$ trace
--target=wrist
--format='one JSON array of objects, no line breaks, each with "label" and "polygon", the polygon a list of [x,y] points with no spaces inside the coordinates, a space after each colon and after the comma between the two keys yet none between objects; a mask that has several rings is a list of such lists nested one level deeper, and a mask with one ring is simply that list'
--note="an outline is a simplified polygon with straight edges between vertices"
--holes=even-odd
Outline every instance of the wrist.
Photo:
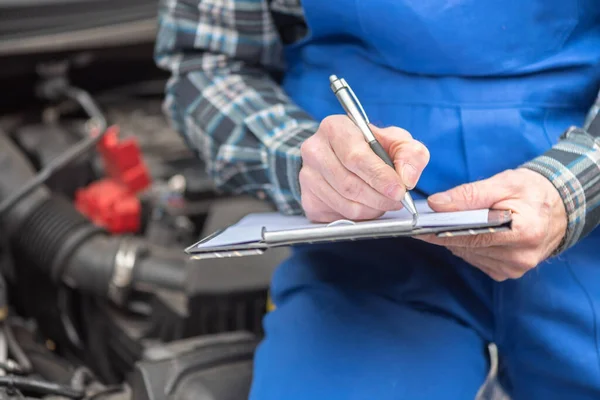
[{"label": "wrist", "polygon": [[533,187],[540,189],[539,192],[544,194],[538,200],[542,202],[541,209],[548,212],[552,221],[553,232],[559,232],[551,245],[550,255],[555,255],[563,250],[567,240],[569,232],[569,217],[567,207],[565,201],[561,195],[561,190],[555,184],[550,177],[537,171],[529,165],[517,169],[520,173],[524,174],[524,180]]},{"label": "wrist", "polygon": [[561,253],[576,243],[590,232],[596,225],[587,215],[587,204],[589,199],[595,198],[599,188],[587,183],[591,179],[595,179],[600,171],[600,167],[595,160],[600,160],[600,151],[596,146],[594,139],[583,130],[578,128],[569,128],[561,137],[560,141],[545,153],[522,165],[521,168],[528,169],[535,172],[544,177],[553,185],[562,200],[568,222],[565,236],[555,251],[553,255]]}]

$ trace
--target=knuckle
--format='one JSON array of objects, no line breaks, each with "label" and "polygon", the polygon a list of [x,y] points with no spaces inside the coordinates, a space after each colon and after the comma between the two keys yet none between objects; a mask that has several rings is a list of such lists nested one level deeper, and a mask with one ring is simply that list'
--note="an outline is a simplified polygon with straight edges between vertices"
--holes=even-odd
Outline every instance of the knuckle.
[{"label": "knuckle", "polygon": [[399,127],[397,128],[401,136],[402,136],[408,139],[412,139],[413,137],[411,133],[405,129]]},{"label": "knuckle", "polygon": [[302,195],[301,196],[301,203],[302,207],[307,215],[308,216],[314,214],[315,210],[315,202],[311,195],[304,194]]},{"label": "knuckle", "polygon": [[306,217],[309,221],[316,222],[322,222],[319,217],[320,213],[317,211],[311,208],[311,207],[308,202],[303,201],[302,204],[303,209]]},{"label": "knuckle", "polygon": [[360,184],[357,180],[349,178],[345,178],[342,182],[340,186],[340,193],[344,197],[352,200],[356,200],[360,198],[363,191]]},{"label": "knuckle", "polygon": [[300,147],[300,152],[302,156],[303,156],[310,151],[311,141],[312,143],[312,138],[308,138],[303,142],[302,143]]},{"label": "knuckle", "polygon": [[512,182],[515,181],[516,176],[516,171],[513,169],[507,169],[500,173],[500,177],[501,175],[503,179],[508,182]]},{"label": "knuckle", "polygon": [[508,188],[512,190],[512,191],[516,191],[528,186],[530,184],[526,181],[524,181],[517,171],[513,169],[509,169],[502,173],[503,183]]},{"label": "knuckle", "polygon": [[360,169],[362,162],[363,156],[362,152],[357,150],[352,150],[354,151],[349,152],[345,158],[345,162],[349,169],[354,170]]},{"label": "knuckle", "polygon": [[352,220],[360,220],[369,219],[369,215],[368,211],[365,206],[363,206],[357,203],[351,203],[346,209],[343,214],[345,218]]},{"label": "knuckle", "polygon": [[420,142],[417,143],[419,143],[417,153],[423,160],[425,163],[425,164],[429,163],[430,159],[430,154],[429,150],[425,145]]},{"label": "knuckle", "polygon": [[310,181],[309,177],[310,173],[308,169],[305,167],[304,167],[300,169],[299,176],[299,181],[301,188],[308,186],[308,184]]},{"label": "knuckle", "polygon": [[409,147],[412,153],[413,153],[420,158],[426,158],[428,159],[430,155],[428,148],[421,142],[413,139]]},{"label": "knuckle", "polygon": [[328,116],[324,118],[321,122],[319,127],[318,132],[324,134],[330,141],[339,135],[340,127],[342,123],[340,116],[332,115],[333,116]]},{"label": "knuckle", "polygon": [[323,212],[315,212],[310,215],[311,216],[307,215],[307,216],[310,220],[319,223],[326,223],[331,222],[330,214]]},{"label": "knuckle", "polygon": [[391,134],[395,137],[401,140],[412,140],[413,138],[410,132],[400,127],[391,127],[387,129],[389,129]]},{"label": "knuckle", "polygon": [[336,120],[335,116],[326,116],[321,122],[319,126],[319,131],[321,131],[325,133],[327,133],[334,128],[336,124]]},{"label": "knuckle", "polygon": [[524,272],[531,269],[535,268],[539,263],[539,259],[536,254],[524,252],[519,255],[515,263],[518,268]]},{"label": "knuckle", "polygon": [[302,143],[300,150],[302,159],[309,162],[315,159],[316,158],[316,154],[318,151],[318,147],[313,138],[308,139]]},{"label": "knuckle", "polygon": [[333,217],[335,216],[335,213],[323,206],[321,202],[313,196],[302,196],[301,201],[302,207],[304,211],[307,218],[311,221],[319,223],[324,223],[331,222]]},{"label": "knuckle", "polygon": [[375,209],[380,210],[389,211],[396,210],[400,209],[400,208],[399,204],[392,201],[382,196],[379,196],[375,199],[374,199],[372,207]]},{"label": "knuckle", "polygon": [[371,187],[376,188],[384,186],[387,182],[386,181],[386,172],[387,166],[385,166],[385,168],[380,167],[374,168],[372,169],[368,182],[367,182]]},{"label": "knuckle", "polygon": [[478,197],[478,190],[475,184],[464,184],[463,186],[462,184],[460,191],[461,195],[468,204],[472,204]]},{"label": "knuckle", "polygon": [[352,220],[358,220],[362,219],[362,215],[363,213],[362,209],[363,207],[357,204],[350,204],[345,211],[344,216],[349,219]]},{"label": "knuckle", "polygon": [[430,158],[430,154],[428,149],[423,145],[418,142],[414,141],[407,145],[399,147],[394,153],[401,158],[404,163],[408,163],[414,166],[421,173],[422,171],[429,162]]}]

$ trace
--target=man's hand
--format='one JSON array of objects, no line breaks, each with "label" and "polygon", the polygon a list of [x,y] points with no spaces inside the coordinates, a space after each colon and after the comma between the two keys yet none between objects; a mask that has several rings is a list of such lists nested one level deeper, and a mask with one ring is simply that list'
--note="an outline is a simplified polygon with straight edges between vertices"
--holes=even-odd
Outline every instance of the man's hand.
[{"label": "man's hand", "polygon": [[429,160],[429,152],[423,144],[412,139],[411,135],[403,129],[393,127],[381,129],[371,126],[375,135],[394,162],[395,171],[382,161],[372,150],[355,124],[346,116],[328,116],[322,122],[317,132],[303,143],[301,150],[303,165],[299,176],[302,198],[302,206],[308,218],[317,222],[329,222],[339,219],[361,220],[377,218],[385,212],[402,208],[401,201],[407,188],[412,190]]},{"label": "man's hand", "polygon": [[436,211],[454,211],[485,208],[506,209],[513,211],[512,231],[506,232],[465,237],[439,238],[432,235],[427,235],[419,238],[428,242],[445,246],[456,255],[483,271],[497,281],[519,278],[550,256],[559,245],[565,234],[567,225],[567,218],[564,204],[558,192],[551,182],[541,175],[528,169],[518,169],[503,172],[488,179],[459,186],[446,192],[434,195],[429,198],[429,206]]}]

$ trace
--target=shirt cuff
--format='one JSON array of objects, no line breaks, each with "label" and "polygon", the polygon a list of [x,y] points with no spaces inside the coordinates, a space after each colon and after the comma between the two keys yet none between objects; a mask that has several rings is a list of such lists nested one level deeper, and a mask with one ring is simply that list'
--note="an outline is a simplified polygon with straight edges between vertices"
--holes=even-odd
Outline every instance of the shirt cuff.
[{"label": "shirt cuff", "polygon": [[[318,130],[318,122],[312,119],[302,110],[294,104],[288,104],[277,104],[253,114],[245,119],[244,123],[249,132],[261,140],[263,156],[261,161],[263,173],[268,175],[264,178],[254,179],[242,179],[245,184],[241,186],[248,188],[247,182],[265,182],[264,188],[269,199],[283,215],[297,215],[303,213],[301,205],[301,193],[299,179],[299,173],[302,165],[301,150],[301,144]],[[246,172],[247,178],[250,173]]]},{"label": "shirt cuff", "polygon": [[600,148],[592,136],[582,129],[576,128],[570,128],[563,136],[561,141],[544,154],[526,163],[522,167],[535,171],[549,179],[559,192],[564,203],[568,219],[567,231],[561,243],[552,255],[556,255],[568,249],[592,231],[600,223],[600,208],[594,207],[600,199],[600,186],[598,182],[600,175]]},{"label": "shirt cuff", "polygon": [[275,204],[282,214],[293,215],[302,214],[303,210],[301,204],[301,190],[299,180],[299,175],[302,164],[302,160],[300,152],[301,144],[312,135],[313,135],[316,129],[310,122],[305,126],[299,125],[297,130],[292,135],[281,149],[270,149],[269,154],[269,166],[267,170],[273,174],[270,180],[273,184],[269,194],[272,200]]}]

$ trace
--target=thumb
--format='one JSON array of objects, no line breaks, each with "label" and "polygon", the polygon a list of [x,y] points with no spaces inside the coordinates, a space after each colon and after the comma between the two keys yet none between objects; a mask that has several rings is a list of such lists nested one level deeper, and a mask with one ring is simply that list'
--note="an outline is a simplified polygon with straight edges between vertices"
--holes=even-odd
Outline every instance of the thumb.
[{"label": "thumb", "polygon": [[434,211],[445,212],[491,208],[504,197],[504,193],[503,186],[493,178],[488,179],[461,185],[447,191],[435,194],[428,198],[429,205]]}]

